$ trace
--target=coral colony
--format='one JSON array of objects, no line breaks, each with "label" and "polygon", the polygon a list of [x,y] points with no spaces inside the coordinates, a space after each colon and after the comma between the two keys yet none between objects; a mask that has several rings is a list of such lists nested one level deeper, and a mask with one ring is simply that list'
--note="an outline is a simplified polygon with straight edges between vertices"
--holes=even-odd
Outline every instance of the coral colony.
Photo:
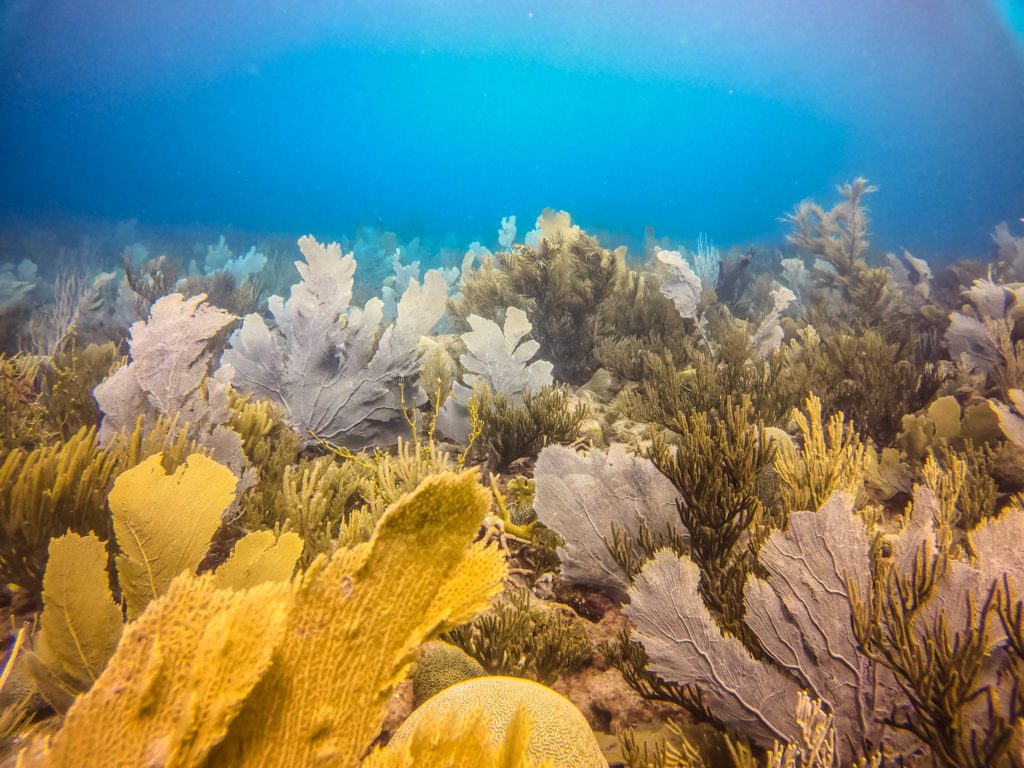
[{"label": "coral colony", "polygon": [[994,259],[934,267],[909,253],[879,254],[871,248],[866,200],[876,189],[859,179],[842,187],[831,209],[806,200],[789,215],[785,249],[719,249],[702,236],[693,250],[652,239],[642,254],[609,247],[549,209],[521,239],[513,216],[502,220],[494,242],[455,254],[370,229],[339,245],[306,236],[284,254],[267,243],[235,254],[224,237],[187,260],[141,242],[48,271],[32,262],[32,242],[1,268],[0,552],[7,647],[0,676],[0,757],[11,766],[608,766],[650,767],[1017,766],[1024,756],[1024,238],[1004,223],[993,234]]}]

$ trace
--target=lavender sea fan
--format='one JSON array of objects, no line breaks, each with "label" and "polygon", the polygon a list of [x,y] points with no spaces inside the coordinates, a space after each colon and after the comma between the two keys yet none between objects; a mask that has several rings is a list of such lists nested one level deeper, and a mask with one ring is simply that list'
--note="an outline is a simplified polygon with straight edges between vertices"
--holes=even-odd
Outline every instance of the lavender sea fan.
[{"label": "lavender sea fan", "polygon": [[[356,262],[352,253],[343,256],[337,242],[324,247],[308,235],[298,241],[306,262],[295,262],[303,281],[293,286],[288,301],[274,295],[268,305],[278,327],[270,328],[259,314],[246,315],[242,327],[233,333],[221,362],[236,369],[235,385],[260,397],[272,399],[286,408],[293,427],[311,444],[316,437],[357,449],[389,441],[401,420],[399,385],[418,371],[418,342],[444,314],[448,290],[440,272],[427,271],[422,286],[413,279],[398,303],[396,321],[383,329],[383,301],[371,298],[362,309],[350,306]],[[423,395],[407,391],[407,400],[418,403]]]}]

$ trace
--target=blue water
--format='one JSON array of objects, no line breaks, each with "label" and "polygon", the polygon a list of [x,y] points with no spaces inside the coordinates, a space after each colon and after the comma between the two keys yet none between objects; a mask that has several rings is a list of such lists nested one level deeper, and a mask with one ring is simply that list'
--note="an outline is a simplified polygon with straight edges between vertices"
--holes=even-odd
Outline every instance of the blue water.
[{"label": "blue water", "polygon": [[521,233],[544,206],[569,210],[583,227],[619,242],[639,243],[646,228],[685,240],[707,231],[719,244],[781,240],[781,216],[808,195],[830,203],[834,184],[863,174],[881,187],[872,200],[876,244],[941,256],[988,255],[994,224],[1024,216],[1024,9],[1022,0],[755,0],[608,2],[437,1],[243,2],[239,0],[117,3],[79,0],[72,2],[5,2],[0,23],[0,218],[20,221],[68,215],[113,220],[133,217],[153,226],[203,225],[337,238],[363,223],[384,226],[403,235],[493,244],[501,215],[518,214]]}]

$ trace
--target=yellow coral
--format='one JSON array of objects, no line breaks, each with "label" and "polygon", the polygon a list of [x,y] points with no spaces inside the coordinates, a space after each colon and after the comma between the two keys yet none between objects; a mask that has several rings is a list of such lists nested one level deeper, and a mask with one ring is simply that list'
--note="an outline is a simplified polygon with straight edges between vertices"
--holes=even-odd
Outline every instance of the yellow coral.
[{"label": "yellow coral", "polygon": [[791,512],[819,509],[836,491],[844,491],[860,499],[864,484],[866,446],[851,424],[846,421],[843,412],[834,413],[827,421],[823,421],[821,400],[812,393],[805,400],[806,413],[793,408],[792,416],[802,440],[799,448],[790,441],[778,440],[775,468],[779,476],[785,509]]},{"label": "yellow coral", "polygon": [[[127,554],[117,558],[122,596],[138,612],[179,573],[194,573],[219,522],[225,499],[208,496],[196,503],[210,480],[233,484],[234,478],[229,469],[197,455],[170,477],[163,473],[161,454],[122,475],[115,485],[115,524],[121,537],[127,532],[130,538],[119,547]],[[59,712],[68,708],[74,697],[94,683],[113,653],[122,631],[122,608],[114,603],[108,581],[108,549],[94,534],[84,537],[71,533],[50,542],[43,592],[44,609],[32,651],[25,656],[27,667],[41,695]],[[288,581],[303,547],[301,538],[288,532],[279,537],[270,531],[256,531],[242,538],[214,576],[217,587],[242,589],[270,581]],[[134,496],[140,488],[149,488],[155,483],[157,504],[149,505],[144,495]]]},{"label": "yellow coral", "polygon": [[244,589],[270,581],[286,581],[291,578],[303,548],[302,538],[296,533],[285,532],[278,536],[271,530],[250,532],[236,543],[231,555],[215,572],[215,583],[222,588]]},{"label": "yellow coral", "polygon": [[107,577],[107,551],[103,543],[94,535],[83,537],[72,532],[50,542],[43,586],[44,607],[32,651],[27,657],[29,670],[41,695],[58,711],[66,710],[76,694],[90,686],[99,676],[114,651],[122,631],[121,608],[113,601]]},{"label": "yellow coral", "polygon": [[153,601],[138,620],[129,624],[113,658],[94,686],[79,698],[69,712],[60,731],[35,762],[25,755],[27,765],[102,767],[117,765],[199,766],[224,733],[270,665],[284,629],[288,585],[275,583],[240,592],[216,589],[210,577],[198,578],[185,574],[175,580],[165,595]]},{"label": "yellow coral", "polygon": [[413,675],[414,702],[417,706],[438,693],[455,684],[471,678],[486,676],[486,672],[479,662],[460,648],[447,642],[439,641],[425,644]]},{"label": "yellow coral", "polygon": [[561,765],[545,760],[539,761],[528,753],[534,718],[524,709],[519,709],[495,742],[491,737],[491,723],[484,706],[479,706],[469,713],[454,710],[439,716],[422,719],[409,738],[374,753],[362,764],[362,768],[556,768]]},{"label": "yellow coral", "polygon": [[229,394],[231,411],[228,422],[231,428],[240,435],[246,456],[252,456],[258,443],[268,437],[280,417],[281,408],[270,400],[248,399],[233,391]]},{"label": "yellow coral", "polygon": [[496,551],[466,544],[474,539],[488,507],[488,497],[471,473],[456,475],[448,473],[427,478],[414,492],[402,498],[382,518],[369,543],[337,553],[327,566],[318,560],[297,584],[279,657],[214,758],[217,766],[282,765],[310,765],[320,761],[353,764],[376,738],[393,686],[403,679],[420,643],[480,612],[498,590],[505,572],[504,560]]},{"label": "yellow coral", "polygon": [[507,731],[522,711],[527,713],[535,720],[525,752],[527,758],[535,763],[547,761],[554,765],[576,768],[607,768],[607,763],[583,714],[569,701],[551,689],[529,680],[507,677],[485,677],[468,680],[446,689],[429,700],[412,714],[395,735],[391,743],[400,749],[422,737],[422,733],[437,729],[435,724],[449,720],[459,713],[468,713],[484,707],[491,717],[488,726],[492,748],[501,747]]},{"label": "yellow coral", "polygon": [[183,574],[128,627],[116,653],[92,689],[75,703],[53,743],[37,755],[23,755],[24,766],[160,765],[173,766],[303,766],[317,764],[356,765],[378,734],[393,686],[403,678],[420,644],[481,611],[500,588],[507,569],[500,552],[472,543],[487,510],[489,498],[472,473],[434,475],[388,510],[368,543],[338,553],[329,564],[322,557],[290,585],[277,582],[242,591],[217,590],[213,578]]},{"label": "yellow coral", "polygon": [[122,553],[116,559],[118,579],[127,604],[129,618],[138,617],[150,600],[164,593],[174,577],[184,571],[194,573],[206,552],[223,515],[234,499],[237,479],[227,467],[199,454],[194,454],[171,475],[164,471],[161,454],[156,454],[118,477],[109,496],[115,536]]}]

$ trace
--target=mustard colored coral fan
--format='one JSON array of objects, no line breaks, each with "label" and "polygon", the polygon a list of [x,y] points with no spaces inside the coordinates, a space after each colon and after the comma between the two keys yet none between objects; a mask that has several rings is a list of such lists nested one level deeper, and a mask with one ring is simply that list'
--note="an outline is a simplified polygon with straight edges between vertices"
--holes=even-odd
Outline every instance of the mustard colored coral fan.
[{"label": "mustard colored coral fan", "polygon": [[289,586],[276,581],[245,590],[218,590],[212,577],[178,576],[166,594],[151,602],[140,618],[128,626],[114,656],[91,690],[78,698],[54,740],[22,758],[26,766],[174,765],[179,766],[263,766],[354,765],[365,755],[379,731],[391,690],[405,675],[420,644],[481,611],[499,589],[507,567],[498,551],[472,542],[488,509],[489,498],[472,473],[445,473],[430,478],[388,510],[368,543],[339,553],[328,563],[320,559]]}]

